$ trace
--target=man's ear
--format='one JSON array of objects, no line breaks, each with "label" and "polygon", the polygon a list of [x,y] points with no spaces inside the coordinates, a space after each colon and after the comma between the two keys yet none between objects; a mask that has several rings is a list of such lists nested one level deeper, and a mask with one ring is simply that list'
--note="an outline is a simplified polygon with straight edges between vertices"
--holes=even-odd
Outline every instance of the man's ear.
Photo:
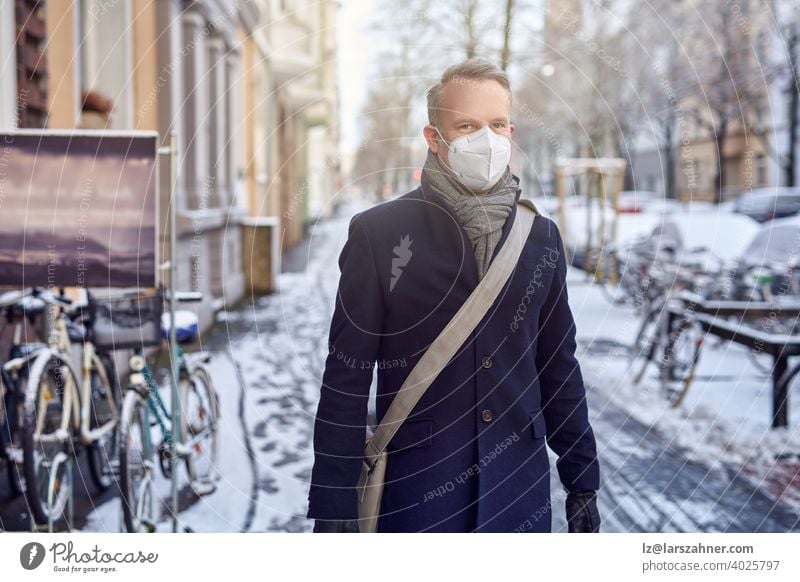
[{"label": "man's ear", "polygon": [[513,136],[513,134],[516,128],[515,124],[511,123],[509,125],[509,131],[511,136]]},{"label": "man's ear", "polygon": [[433,125],[427,124],[423,129],[423,134],[425,138],[427,144],[430,149],[434,154],[438,154],[439,148],[441,146],[441,142],[438,134],[436,130]]}]

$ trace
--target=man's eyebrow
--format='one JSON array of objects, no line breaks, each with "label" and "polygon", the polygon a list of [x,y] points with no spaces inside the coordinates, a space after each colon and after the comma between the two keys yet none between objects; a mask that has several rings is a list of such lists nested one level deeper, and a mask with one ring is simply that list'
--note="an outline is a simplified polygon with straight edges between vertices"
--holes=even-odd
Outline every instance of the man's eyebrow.
[{"label": "man's eyebrow", "polygon": [[473,123],[478,121],[477,119],[468,117],[459,117],[454,120],[454,124],[459,124],[465,122],[473,122]]},{"label": "man's eyebrow", "polygon": [[[457,125],[466,122],[476,123],[478,120],[474,118],[466,117],[462,117],[460,118],[456,118],[453,123]],[[491,124],[498,121],[506,123],[510,120],[506,117],[497,117],[492,119]]]}]

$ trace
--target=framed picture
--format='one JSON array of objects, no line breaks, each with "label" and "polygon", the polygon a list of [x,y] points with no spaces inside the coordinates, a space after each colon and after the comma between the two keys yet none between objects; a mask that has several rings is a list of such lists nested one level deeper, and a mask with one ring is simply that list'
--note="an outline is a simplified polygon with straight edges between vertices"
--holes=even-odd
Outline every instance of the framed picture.
[{"label": "framed picture", "polygon": [[158,133],[146,131],[102,131],[14,130],[0,133],[0,286],[91,287],[155,287],[157,280],[158,250]]}]

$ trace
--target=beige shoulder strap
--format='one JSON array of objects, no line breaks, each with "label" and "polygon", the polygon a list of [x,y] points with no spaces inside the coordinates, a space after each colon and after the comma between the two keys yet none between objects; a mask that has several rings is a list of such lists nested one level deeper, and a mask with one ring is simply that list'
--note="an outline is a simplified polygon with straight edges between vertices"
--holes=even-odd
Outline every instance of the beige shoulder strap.
[{"label": "beige shoulder strap", "polygon": [[516,217],[507,238],[483,278],[445,328],[429,347],[412,370],[397,393],[367,446],[365,460],[370,467],[385,448],[425,391],[449,362],[486,313],[513,271],[530,233],[537,212],[534,206],[521,199],[517,205]]}]

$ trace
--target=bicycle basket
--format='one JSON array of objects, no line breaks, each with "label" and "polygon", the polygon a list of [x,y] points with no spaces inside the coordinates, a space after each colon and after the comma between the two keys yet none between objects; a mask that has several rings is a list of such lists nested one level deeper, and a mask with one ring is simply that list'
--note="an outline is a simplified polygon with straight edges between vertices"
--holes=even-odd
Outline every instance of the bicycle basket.
[{"label": "bicycle basket", "polygon": [[100,297],[90,295],[89,300],[93,340],[96,347],[105,350],[133,349],[157,346],[161,344],[161,318],[163,310],[163,294],[160,289],[139,293],[128,293],[117,296],[111,294]]}]

